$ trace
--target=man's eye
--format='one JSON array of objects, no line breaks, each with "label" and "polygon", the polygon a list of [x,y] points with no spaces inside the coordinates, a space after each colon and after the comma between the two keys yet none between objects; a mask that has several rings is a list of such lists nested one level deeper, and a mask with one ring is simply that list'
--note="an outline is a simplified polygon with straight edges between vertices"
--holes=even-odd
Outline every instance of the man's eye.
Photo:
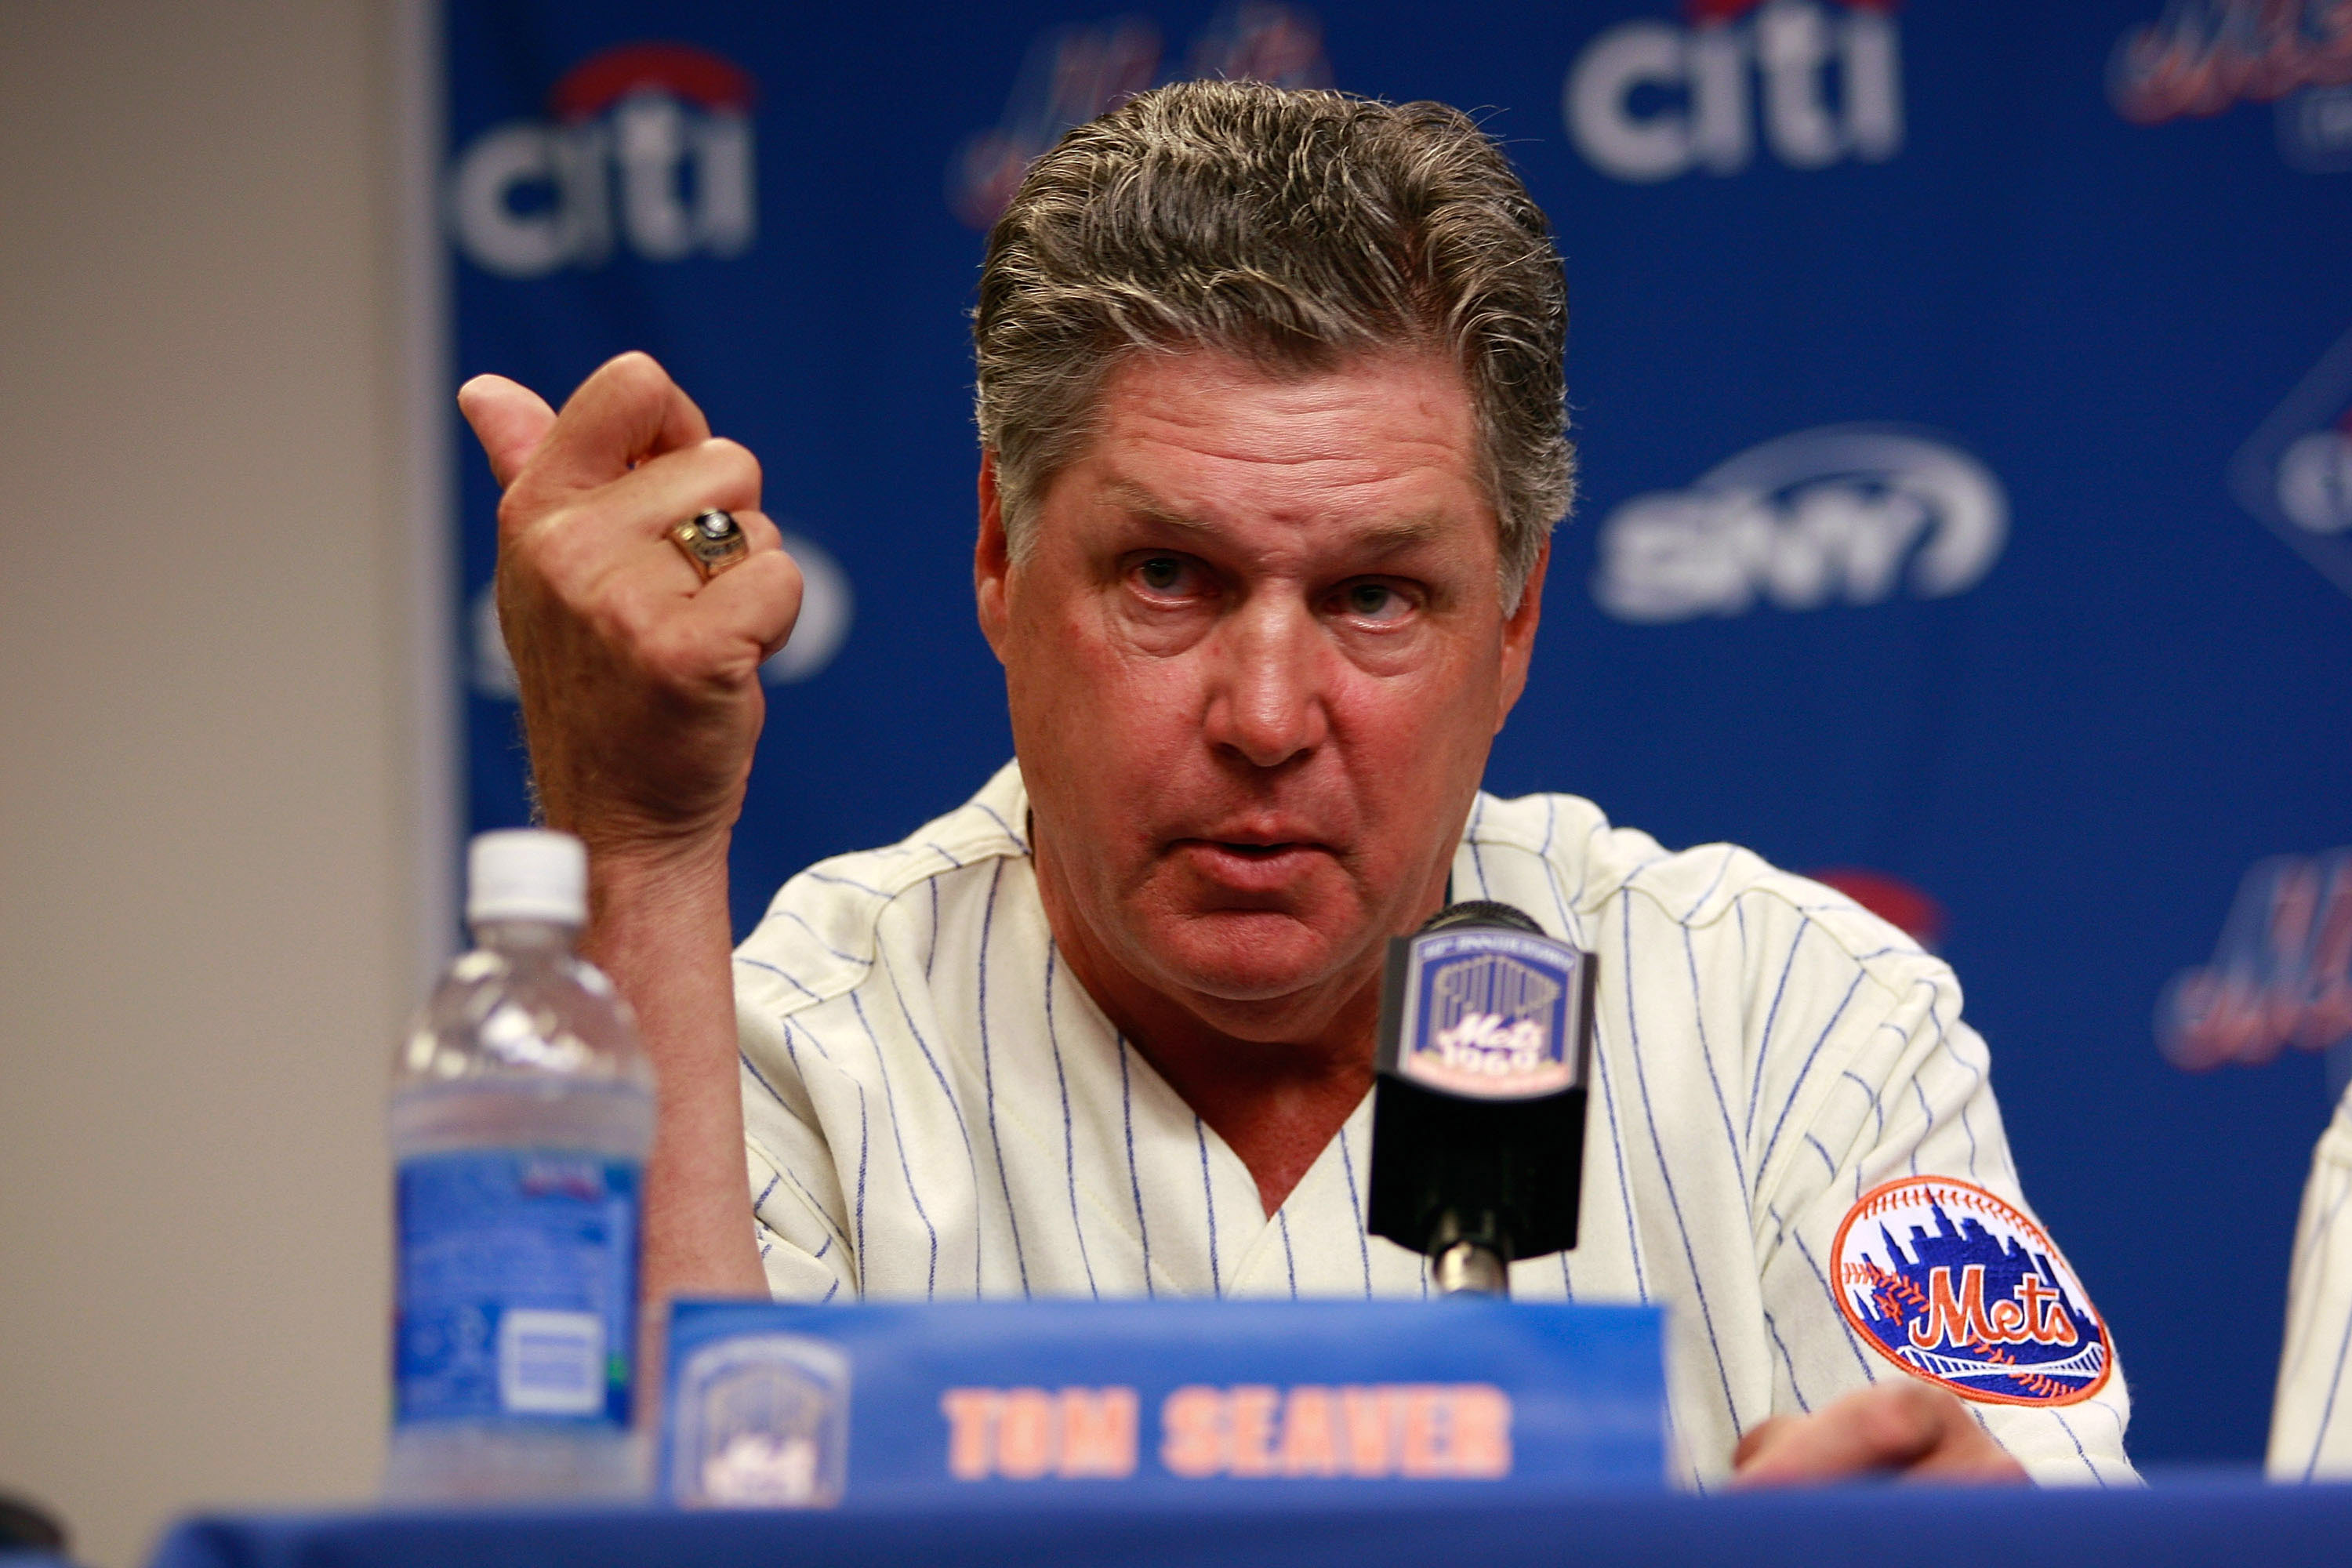
[{"label": "man's eye", "polygon": [[1186,563],[1180,558],[1171,556],[1149,557],[1139,563],[1137,569],[1138,580],[1148,589],[1158,594],[1174,594],[1184,586],[1187,574]]},{"label": "man's eye", "polygon": [[1406,595],[1389,584],[1376,582],[1349,584],[1341,592],[1339,599],[1343,613],[1359,619],[1379,623],[1391,622],[1402,618],[1411,609],[1411,602]]}]

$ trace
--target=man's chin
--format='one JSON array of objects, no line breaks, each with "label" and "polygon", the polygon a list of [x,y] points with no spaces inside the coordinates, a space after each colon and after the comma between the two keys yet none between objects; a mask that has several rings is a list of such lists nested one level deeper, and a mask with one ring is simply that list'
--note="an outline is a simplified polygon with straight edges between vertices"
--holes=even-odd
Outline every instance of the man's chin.
[{"label": "man's chin", "polygon": [[1196,914],[1152,943],[1154,965],[1168,982],[1235,1022],[1259,1012],[1272,1027],[1298,1006],[1328,1005],[1334,980],[1343,993],[1352,993],[1367,976],[1341,974],[1347,959],[1327,934],[1286,912],[1251,910]]}]

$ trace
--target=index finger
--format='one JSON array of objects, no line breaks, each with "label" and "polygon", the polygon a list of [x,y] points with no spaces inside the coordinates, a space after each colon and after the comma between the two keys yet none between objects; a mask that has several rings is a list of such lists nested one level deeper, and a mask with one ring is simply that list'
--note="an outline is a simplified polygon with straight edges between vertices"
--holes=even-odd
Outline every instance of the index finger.
[{"label": "index finger", "polygon": [[711,432],[705,416],[650,355],[631,351],[605,363],[573,393],[517,479],[533,489],[560,494],[592,489],[620,478],[644,458],[709,440]]}]

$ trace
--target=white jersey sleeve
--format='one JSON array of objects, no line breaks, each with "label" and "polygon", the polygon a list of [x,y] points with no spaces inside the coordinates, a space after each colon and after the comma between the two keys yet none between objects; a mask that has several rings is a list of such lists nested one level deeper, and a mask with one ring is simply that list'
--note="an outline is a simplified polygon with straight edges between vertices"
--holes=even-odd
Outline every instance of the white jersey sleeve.
[{"label": "white jersey sleeve", "polygon": [[2275,1394],[2268,1456],[2268,1472],[2276,1479],[2303,1480],[2352,1477],[2352,1387],[2347,1387],[2347,1351],[2352,1351],[2352,1091],[2347,1091],[2315,1149],[2298,1219],[2288,1291],[2287,1321]]},{"label": "white jersey sleeve", "polygon": [[[1744,900],[1751,942],[1769,953],[1805,941],[1835,948],[1853,977],[1828,1008],[1779,1019],[1785,1044],[1764,1054],[1755,1079],[1758,1256],[1765,1315],[1780,1344],[1774,1407],[1804,1411],[1887,1376],[1916,1375],[1949,1387],[1990,1436],[2042,1483],[2102,1485],[2137,1480],[2124,1453],[2129,1401],[2103,1321],[2024,1199],[1990,1080],[1987,1047],[1960,1016],[1960,991],[1949,967],[1857,908]],[[2021,1278],[2001,1273],[2002,1258],[2034,1259]]]}]

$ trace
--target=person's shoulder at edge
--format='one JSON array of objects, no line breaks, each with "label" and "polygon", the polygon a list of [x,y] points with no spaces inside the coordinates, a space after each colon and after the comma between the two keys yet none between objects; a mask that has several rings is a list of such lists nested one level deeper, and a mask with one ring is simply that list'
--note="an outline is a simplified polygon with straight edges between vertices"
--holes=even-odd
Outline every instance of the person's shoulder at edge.
[{"label": "person's shoulder at edge", "polygon": [[895,845],[828,858],[795,874],[777,891],[761,921],[735,951],[738,1002],[755,1001],[779,1017],[845,994],[863,981],[877,959],[880,921],[894,905],[939,880],[971,876],[986,879],[998,860],[1027,858],[1026,796],[1016,763],[1008,762],[965,804],[921,826]]},{"label": "person's shoulder at edge", "polygon": [[1579,924],[1588,930],[1617,899],[1644,897],[1667,917],[1696,931],[1746,919],[1785,926],[1809,922],[1848,957],[1869,970],[1885,962],[1947,967],[1909,935],[1835,888],[1774,866],[1742,846],[1717,841],[1670,851],[1645,831],[1613,825],[1591,800],[1567,794],[1538,794],[1506,798],[1481,793],[1465,837],[1473,845],[1517,848],[1546,862]]}]

